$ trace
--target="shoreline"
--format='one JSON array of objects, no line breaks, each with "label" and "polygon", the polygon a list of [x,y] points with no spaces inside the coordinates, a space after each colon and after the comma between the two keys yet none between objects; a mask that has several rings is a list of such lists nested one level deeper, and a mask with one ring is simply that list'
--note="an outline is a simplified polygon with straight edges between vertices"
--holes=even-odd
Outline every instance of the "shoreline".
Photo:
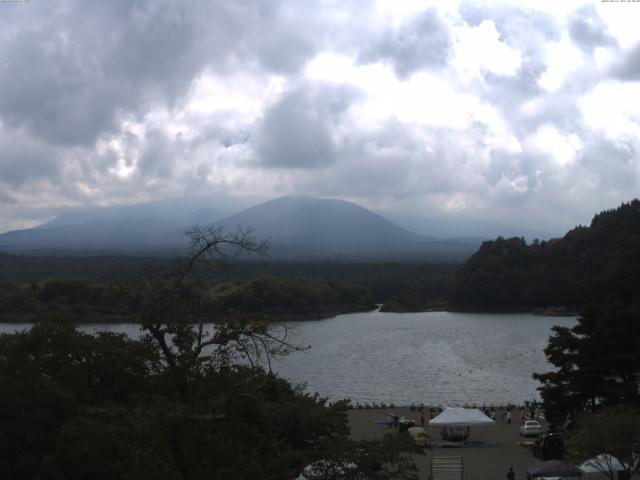
[{"label": "shoreline", "polygon": [[[283,313],[277,314],[266,314],[258,312],[242,313],[247,316],[256,315],[265,316],[276,322],[310,322],[331,319],[341,315],[360,313],[372,313],[377,312],[403,314],[444,312],[478,314],[529,314],[541,317],[579,317],[580,312],[558,308],[532,309],[478,309],[456,308],[430,308],[425,310],[407,311],[401,311],[385,310],[383,303],[375,308],[371,309],[350,310],[331,312],[315,312],[304,314]],[[143,322],[136,321],[135,315],[127,314],[118,315],[110,314],[94,314],[81,315],[71,312],[68,316],[68,323],[81,324],[140,324]],[[0,324],[35,323],[35,319],[57,314],[66,315],[59,312],[44,312],[40,313],[0,313]],[[214,323],[218,320],[233,314],[214,314],[205,323]]]},{"label": "shoreline", "polygon": [[[420,409],[435,411],[450,407],[454,407],[474,409],[490,409],[497,410],[525,408],[530,401],[517,402],[473,403],[466,403],[436,404],[414,403],[407,405],[386,404],[382,402],[370,404],[360,404],[349,399],[328,402],[334,404],[340,402],[346,402],[348,406],[349,410],[376,411],[382,410],[397,409],[407,410],[412,412],[416,412]],[[542,399],[534,399],[537,405],[541,404]]]}]

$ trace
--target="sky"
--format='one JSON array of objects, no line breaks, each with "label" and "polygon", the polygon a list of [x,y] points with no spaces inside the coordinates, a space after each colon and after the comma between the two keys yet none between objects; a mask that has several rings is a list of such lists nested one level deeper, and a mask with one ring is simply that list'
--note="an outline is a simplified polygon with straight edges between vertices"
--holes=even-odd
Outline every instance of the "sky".
[{"label": "sky", "polygon": [[0,232],[35,226],[66,210],[90,206],[126,205],[165,199],[196,198],[226,208],[293,194],[346,199],[376,210],[417,215],[490,220],[561,231],[590,221],[594,214],[640,195],[640,2],[549,0],[513,2],[382,0],[280,0],[174,1],[163,0],[57,1],[0,2]]}]

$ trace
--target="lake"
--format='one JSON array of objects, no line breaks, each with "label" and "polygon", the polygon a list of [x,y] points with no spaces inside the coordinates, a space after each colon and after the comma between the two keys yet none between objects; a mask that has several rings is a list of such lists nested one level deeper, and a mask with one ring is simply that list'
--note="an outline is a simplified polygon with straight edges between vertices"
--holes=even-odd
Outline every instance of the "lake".
[{"label": "lake", "polygon": [[547,362],[544,352],[553,325],[573,326],[577,319],[570,317],[545,317],[528,314],[490,314],[439,312],[407,313],[399,314],[378,312],[343,315],[322,321],[292,323],[297,330],[299,343],[312,345],[309,351],[293,354],[277,362],[276,369],[285,377],[298,382],[306,381],[308,390],[335,399],[350,398],[354,401],[407,405],[413,403],[444,405],[519,403],[539,397],[536,389],[539,383],[533,380],[532,373],[548,371],[551,367]]},{"label": "lake", "polygon": [[[527,314],[491,314],[439,312],[405,313],[367,312],[337,316],[330,319],[290,323],[298,344],[312,346],[308,351],[294,353],[275,362],[274,369],[294,383],[306,382],[307,390],[333,400],[347,398],[360,403],[428,404],[443,405],[522,403],[526,400],[539,399],[532,373],[548,371],[551,367],[547,362],[543,350],[546,346],[553,325],[573,326],[577,319],[570,317],[546,317]],[[106,325],[90,324],[81,326],[83,331],[93,331],[106,328],[136,337],[139,333],[139,325],[127,324]],[[28,328],[29,324],[0,324],[0,333]]]}]

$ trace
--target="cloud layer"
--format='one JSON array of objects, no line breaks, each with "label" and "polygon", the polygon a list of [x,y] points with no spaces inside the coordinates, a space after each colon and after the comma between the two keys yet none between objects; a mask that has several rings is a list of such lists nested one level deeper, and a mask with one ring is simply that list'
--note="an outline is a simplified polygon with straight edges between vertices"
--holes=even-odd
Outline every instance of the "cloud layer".
[{"label": "cloud layer", "polygon": [[135,203],[166,198],[205,195],[263,198],[295,193],[350,199],[372,208],[433,216],[445,214],[511,222],[560,231],[588,220],[593,213],[639,195],[640,187],[640,36],[629,23],[640,14],[640,4],[565,2],[449,2],[435,3],[355,0],[351,2],[313,1],[172,2],[163,0],[95,2],[69,1],[0,4],[0,231],[34,225],[69,207]]}]

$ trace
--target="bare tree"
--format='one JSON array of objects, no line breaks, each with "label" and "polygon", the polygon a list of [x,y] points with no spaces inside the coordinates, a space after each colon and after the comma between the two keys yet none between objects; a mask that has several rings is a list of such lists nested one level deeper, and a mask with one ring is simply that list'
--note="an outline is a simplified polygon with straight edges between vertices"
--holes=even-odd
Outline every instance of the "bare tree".
[{"label": "bare tree", "polygon": [[191,252],[187,260],[174,271],[163,277],[149,278],[119,289],[133,303],[137,318],[146,334],[143,338],[158,348],[162,355],[163,362],[162,367],[182,378],[197,376],[206,368],[218,368],[244,362],[252,367],[264,366],[270,370],[273,355],[285,355],[292,351],[302,349],[291,341],[289,330],[285,324],[273,322],[264,317],[237,315],[214,318],[202,307],[202,295],[205,285],[199,274],[204,267],[226,268],[234,260],[247,255],[265,255],[269,241],[258,241],[250,229],[239,228],[231,234],[220,227],[208,227],[194,226],[187,234],[191,243]]}]

